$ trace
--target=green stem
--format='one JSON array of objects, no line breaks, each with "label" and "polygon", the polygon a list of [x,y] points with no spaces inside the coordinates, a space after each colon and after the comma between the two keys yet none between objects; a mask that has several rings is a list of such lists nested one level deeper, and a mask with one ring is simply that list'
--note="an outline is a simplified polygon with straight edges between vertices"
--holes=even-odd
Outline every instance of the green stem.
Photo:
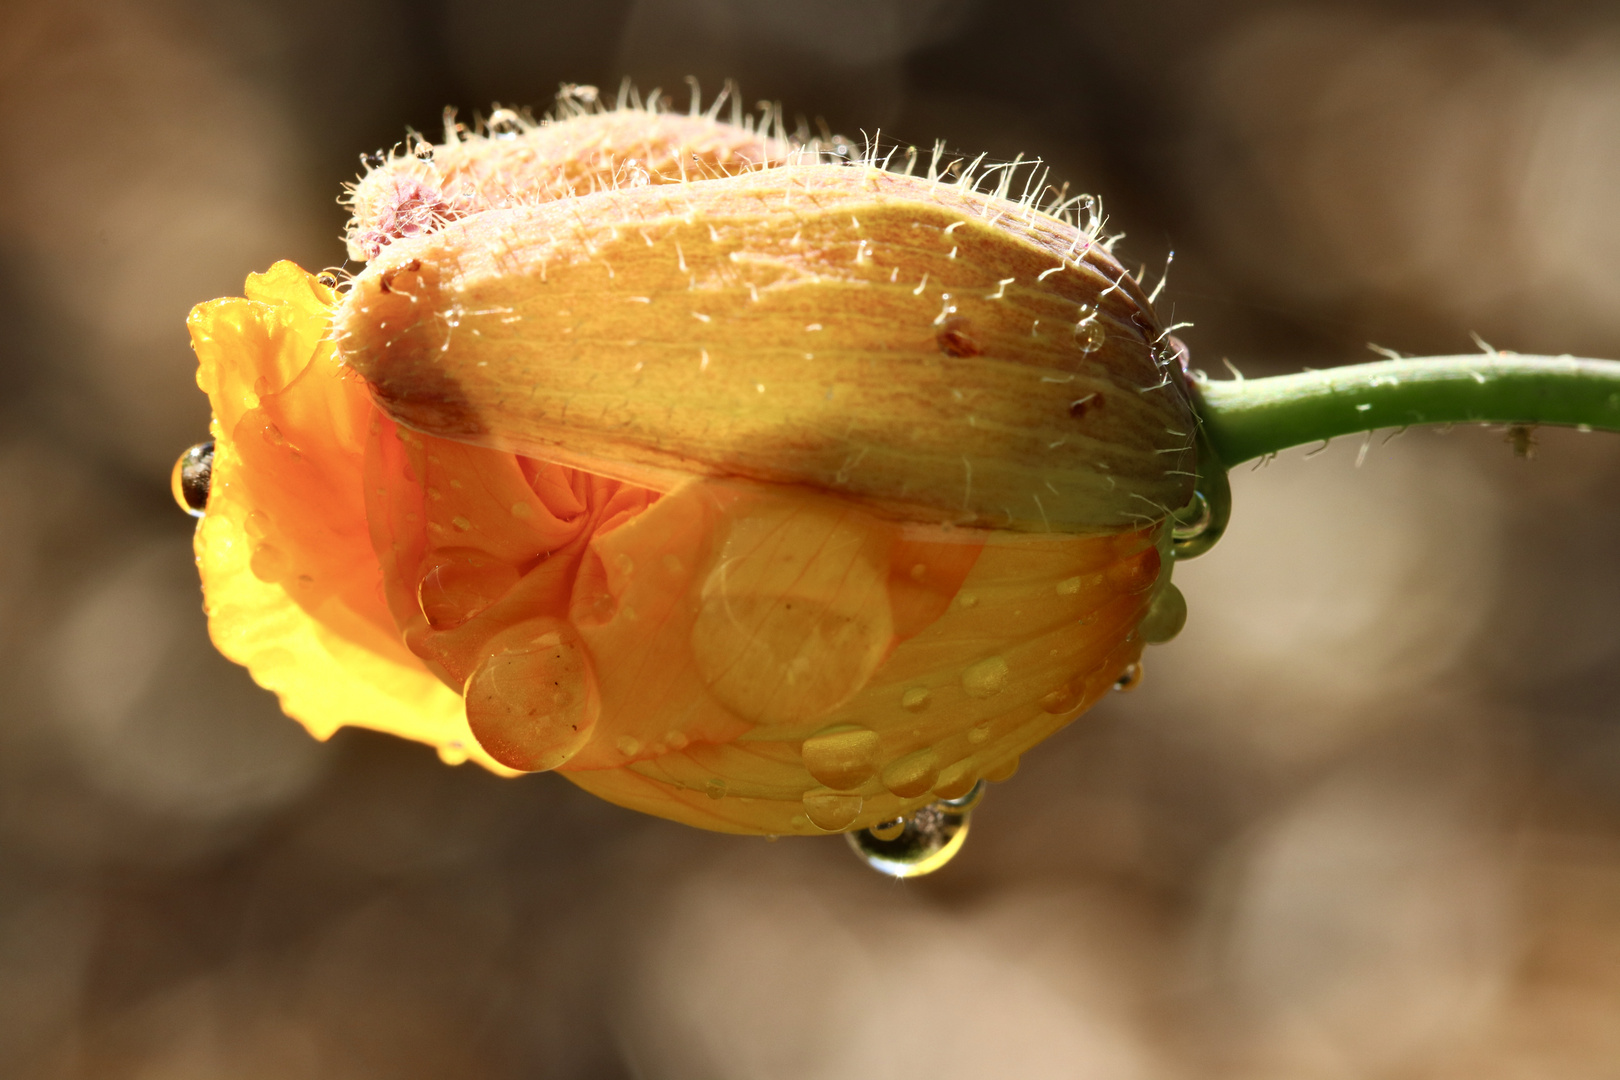
[{"label": "green stem", "polygon": [[1273,377],[1193,383],[1206,436],[1217,457],[1226,467],[1294,446],[1382,428],[1444,423],[1546,424],[1620,431],[1620,361],[1502,354],[1476,354],[1383,361]]}]

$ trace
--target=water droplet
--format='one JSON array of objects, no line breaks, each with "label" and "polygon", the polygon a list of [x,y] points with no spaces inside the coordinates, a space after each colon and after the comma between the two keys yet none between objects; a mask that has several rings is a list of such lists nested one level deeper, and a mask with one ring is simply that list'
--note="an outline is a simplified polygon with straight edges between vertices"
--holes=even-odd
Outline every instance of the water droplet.
[{"label": "water droplet", "polygon": [[675,751],[679,751],[683,749],[689,744],[690,740],[688,736],[683,732],[675,731],[665,735],[663,741],[666,746]]},{"label": "water droplet", "polygon": [[458,515],[452,518],[452,525],[458,530],[465,532],[471,530],[472,524],[469,519],[464,516]]},{"label": "water droplet", "polygon": [[[902,821],[902,827],[897,834],[880,836],[874,828],[847,833],[847,842],[859,857],[875,870],[895,878],[917,877],[936,871],[948,863],[959,852],[967,837],[970,820],[967,810],[942,801],[924,807]],[[887,834],[892,821],[881,826]]]},{"label": "water droplet", "polygon": [[835,792],[824,788],[810,790],[802,797],[805,812],[812,824],[824,831],[835,832],[847,828],[860,813],[864,801],[861,795]]},{"label": "water droplet", "polygon": [[1209,528],[1213,521],[1213,509],[1209,501],[1202,492],[1195,491],[1192,502],[1172,516],[1172,538],[1176,545],[1185,544],[1202,536]]},{"label": "water droplet", "polygon": [[1101,348],[1106,338],[1106,333],[1101,324],[1097,322],[1094,314],[1076,325],[1074,333],[1074,339],[1081,351],[1088,354]]},{"label": "water droplet", "polygon": [[906,827],[906,820],[903,816],[888,821],[874,825],[868,831],[874,839],[881,841],[891,841],[899,837]]},{"label": "water droplet", "polygon": [[467,548],[450,548],[433,551],[429,568],[419,582],[417,593],[418,603],[431,628],[438,631],[448,630],[461,625],[502,597],[521,578],[516,568],[479,550]]},{"label": "water droplet", "polygon": [[534,515],[534,511],[531,505],[526,502],[519,501],[513,504],[510,509],[512,517],[519,520],[528,520],[532,519]]},{"label": "water droplet", "polygon": [[1116,681],[1113,688],[1117,691],[1127,692],[1135,689],[1140,685],[1143,677],[1142,663],[1138,661],[1127,666]]},{"label": "water droplet", "polygon": [[1142,641],[1152,644],[1168,642],[1179,634],[1186,622],[1188,612],[1186,600],[1178,588],[1172,583],[1167,582],[1156,593],[1137,631]]},{"label": "water droplet", "polygon": [[171,491],[177,504],[191,516],[201,518],[205,514],[210,488],[215,446],[214,440],[209,439],[192,446],[180,455],[173,468],[171,475]]},{"label": "water droplet", "polygon": [[524,125],[522,118],[515,110],[501,108],[493,111],[486,122],[486,128],[491,138],[504,140],[516,138],[522,132]]},{"label": "water droplet", "polygon": [[1077,708],[1083,696],[1083,689],[1077,680],[1072,680],[1045,695],[1037,702],[1043,711],[1053,715],[1063,715]]},{"label": "water droplet", "polygon": [[280,446],[285,444],[285,437],[277,425],[273,423],[266,423],[262,431],[262,436],[267,443],[274,446]]},{"label": "water droplet", "polygon": [[613,556],[614,567],[620,575],[627,578],[632,575],[634,568],[634,561],[627,553],[619,552]]},{"label": "water droplet", "polygon": [[950,800],[958,799],[969,793],[978,781],[973,760],[967,759],[955,763],[942,770],[937,781],[933,787],[933,792],[939,799]]},{"label": "water droplet", "polygon": [[1082,585],[1082,580],[1078,575],[1058,582],[1056,589],[1057,594],[1063,596],[1074,596],[1080,593]]},{"label": "water droplet", "polygon": [[666,571],[671,575],[678,576],[684,572],[684,566],[681,559],[676,555],[672,553],[665,553],[662,558],[661,561]]},{"label": "water droplet", "polygon": [[618,751],[626,757],[634,757],[640,753],[643,745],[639,739],[626,735],[617,737],[615,744]]},{"label": "water droplet", "polygon": [[930,693],[926,688],[915,687],[905,690],[901,697],[901,707],[906,711],[915,713],[923,711],[928,707],[930,700]]},{"label": "water droplet", "polygon": [[913,565],[909,572],[911,579],[915,581],[921,582],[926,575],[927,571],[926,565],[922,563],[918,563]]},{"label": "water droplet", "polygon": [[590,739],[600,708],[585,646],[571,625],[554,618],[541,618],[507,629],[490,641],[489,651],[466,683],[465,708],[470,727],[484,749],[501,764],[524,771],[544,771],[566,762]]},{"label": "water droplet", "polygon": [[1006,686],[1009,676],[1009,668],[1005,659],[998,656],[988,658],[973,664],[962,672],[961,681],[964,690],[971,698],[986,699],[1000,693]]},{"label": "water droplet", "polygon": [[244,522],[244,530],[250,539],[256,542],[264,540],[268,534],[270,523],[268,516],[262,511],[254,510],[249,513]]},{"label": "water droplet", "polygon": [[460,765],[466,762],[470,756],[467,749],[459,740],[453,740],[439,746],[437,750],[438,756],[444,764],[454,766]]},{"label": "water droplet", "polygon": [[867,530],[841,513],[793,500],[782,507],[737,521],[704,578],[702,601],[690,635],[694,664],[711,693],[733,711],[755,723],[796,724],[823,716],[862,688],[887,654],[893,635],[893,617],[888,601],[887,564],[878,562]]},{"label": "water droplet", "polygon": [[939,775],[940,765],[937,753],[931,746],[904,756],[892,762],[883,769],[881,779],[884,787],[894,794],[903,798],[911,798],[923,794],[932,788]]},{"label": "water droplet", "polygon": [[253,548],[249,563],[250,571],[261,581],[272,584],[282,582],[289,576],[290,568],[285,555],[281,550],[269,544],[261,543]]},{"label": "water droplet", "polygon": [[813,778],[830,789],[846,791],[858,787],[874,775],[880,742],[877,732],[855,725],[839,725],[819,732],[804,741],[802,752],[804,765]]},{"label": "water droplet", "polygon": [[984,722],[970,729],[967,735],[967,741],[972,745],[981,745],[990,739],[991,732],[991,726],[989,722]]},{"label": "water droplet", "polygon": [[957,598],[957,602],[958,606],[964,609],[971,609],[977,606],[979,602],[979,598],[976,594],[969,592],[960,592]]},{"label": "water droplet", "polygon": [[711,778],[705,785],[704,792],[712,800],[720,800],[726,797],[728,790],[728,784],[723,778]]}]

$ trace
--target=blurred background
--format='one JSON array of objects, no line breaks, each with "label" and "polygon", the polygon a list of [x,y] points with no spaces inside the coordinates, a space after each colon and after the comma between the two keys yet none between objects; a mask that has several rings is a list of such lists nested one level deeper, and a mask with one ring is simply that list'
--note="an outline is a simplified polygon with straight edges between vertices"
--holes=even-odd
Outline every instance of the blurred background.
[{"label": "blurred background", "polygon": [[239,292],[244,274],[286,257],[313,268],[342,263],[340,191],[361,154],[500,104],[547,106],[559,82],[662,87],[684,106],[690,74],[712,95],[725,79],[836,131],[1047,159],[1059,178],[1104,196],[1127,263],[1155,278],[1175,251],[1164,304],[1204,369],[1258,374],[1369,359],[1368,342],[1411,354],[1472,351],[1472,333],[1501,349],[1620,356],[1620,16],[1599,0],[1196,2],[1192,0],[596,0],[2,0],[0,11],[0,618],[0,1075],[13,1078],[520,1078],[764,1080],[842,1076],[1276,1080],[1614,1078],[1620,1048],[1620,438],[1544,430],[1528,462],[1483,428],[1348,440],[1234,473],[1235,525],[1214,553],[1177,569],[1193,613],[1180,640],[1149,652],[1144,686],[1108,701],[1036,752],[983,802],[964,853],[936,877],[897,884],[859,866],[840,839],[765,841],[709,835],[612,808],[547,775],[512,781],[441,764],[430,749],[352,730],[318,745],[207,644],[184,517],[166,491],[172,460],[207,429],[182,320],[192,303]]}]

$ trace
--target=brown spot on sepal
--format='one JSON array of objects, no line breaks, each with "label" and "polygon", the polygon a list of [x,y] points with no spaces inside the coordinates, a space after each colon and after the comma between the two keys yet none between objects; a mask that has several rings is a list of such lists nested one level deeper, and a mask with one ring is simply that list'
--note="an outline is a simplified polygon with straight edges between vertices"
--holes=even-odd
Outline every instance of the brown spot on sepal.
[{"label": "brown spot on sepal", "polygon": [[1068,411],[1071,418],[1078,420],[1084,419],[1087,415],[1103,407],[1105,400],[1100,392],[1094,392],[1070,403]]},{"label": "brown spot on sepal", "polygon": [[965,358],[983,355],[984,349],[966,332],[967,320],[959,318],[950,318],[943,323],[936,334],[936,340],[941,351],[948,356],[955,358]]}]

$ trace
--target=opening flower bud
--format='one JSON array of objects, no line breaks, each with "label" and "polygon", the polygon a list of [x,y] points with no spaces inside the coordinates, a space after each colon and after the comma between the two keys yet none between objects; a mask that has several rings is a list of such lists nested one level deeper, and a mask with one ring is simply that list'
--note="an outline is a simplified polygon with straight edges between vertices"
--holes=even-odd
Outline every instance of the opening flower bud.
[{"label": "opening flower bud", "polygon": [[611,801],[707,828],[771,835],[867,829],[1013,774],[1020,756],[1108,692],[1138,660],[1145,640],[1173,635],[1185,611],[1169,577],[1174,512],[1193,504],[1197,439],[1180,365],[1143,292],[1090,229],[963,180],[819,162],[816,150],[708,119],[627,110],[498,129],[390,159],[357,187],[351,241],[371,263],[341,295],[287,262],[249,280],[247,297],[199,305],[190,318],[201,383],[214,405],[215,459],[197,546],[214,640],[321,737],[348,723],[394,731],[503,772],[553,769]]}]

